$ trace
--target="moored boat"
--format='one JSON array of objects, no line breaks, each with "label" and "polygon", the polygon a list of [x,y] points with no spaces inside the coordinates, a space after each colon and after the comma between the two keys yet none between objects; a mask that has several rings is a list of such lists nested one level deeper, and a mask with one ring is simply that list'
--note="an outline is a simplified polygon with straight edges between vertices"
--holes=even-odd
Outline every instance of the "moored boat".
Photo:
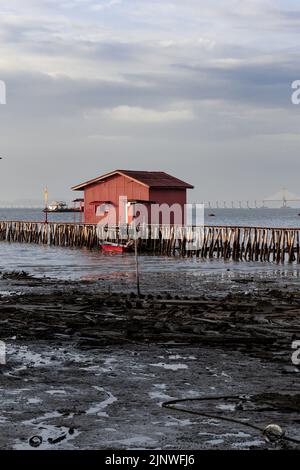
[{"label": "moored boat", "polygon": [[132,243],[130,242],[129,242],[125,244],[126,245],[117,243],[109,242],[102,242],[104,243],[100,243],[100,249],[105,252],[109,252],[122,253],[131,251],[132,247]]},{"label": "moored boat", "polygon": [[82,208],[74,207],[68,207],[66,203],[62,201],[55,201],[50,204],[42,211],[44,212],[53,213],[57,213],[76,212],[83,212],[83,206]]}]

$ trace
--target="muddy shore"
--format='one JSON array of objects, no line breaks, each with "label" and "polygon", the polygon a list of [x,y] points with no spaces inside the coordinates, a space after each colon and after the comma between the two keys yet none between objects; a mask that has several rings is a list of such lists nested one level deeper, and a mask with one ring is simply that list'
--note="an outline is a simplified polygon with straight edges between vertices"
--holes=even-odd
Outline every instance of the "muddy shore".
[{"label": "muddy shore", "polygon": [[[0,366],[1,408],[0,419],[0,449],[28,449],[37,442],[29,439],[38,435],[38,449],[135,449],[221,449],[274,448],[273,444],[266,443],[259,432],[245,426],[164,409],[162,403],[175,398],[216,397],[213,401],[188,403],[185,407],[253,423],[262,428],[274,422],[282,426],[288,436],[300,440],[300,404],[299,367],[292,364],[292,342],[300,337],[300,295],[297,276],[283,276],[281,272],[267,275],[239,273],[229,272],[196,277],[177,273],[145,273],[141,278],[142,297],[136,298],[133,274],[107,275],[90,281],[63,281],[33,278],[23,273],[3,273],[0,282],[0,339],[6,343],[6,364]],[[235,395],[248,395],[247,406],[242,406],[239,400],[220,398]],[[294,443],[280,442],[275,448],[300,447]]]}]

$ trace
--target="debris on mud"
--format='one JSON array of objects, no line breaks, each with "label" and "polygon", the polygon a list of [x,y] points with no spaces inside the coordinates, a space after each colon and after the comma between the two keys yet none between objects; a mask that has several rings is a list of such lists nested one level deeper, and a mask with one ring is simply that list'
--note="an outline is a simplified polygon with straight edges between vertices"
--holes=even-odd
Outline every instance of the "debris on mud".
[{"label": "debris on mud", "polygon": [[193,344],[222,347],[226,349],[237,349],[258,357],[278,360],[277,353],[289,350],[293,340],[300,336],[300,305],[299,298],[294,298],[290,301],[274,299],[270,296],[265,299],[259,299],[254,295],[246,297],[240,294],[231,294],[225,299],[200,297],[196,298],[167,296],[136,298],[131,294],[113,293],[109,295],[104,293],[90,294],[84,285],[81,292],[66,292],[62,295],[51,291],[42,295],[24,294],[20,297],[10,297],[0,302],[1,339],[5,340],[14,336],[23,340],[45,340],[72,341],[82,348],[91,348],[111,344],[125,344],[135,342],[167,343],[171,341],[175,344]]},{"label": "debris on mud", "polygon": [[[255,419],[263,430],[273,422],[300,440],[299,419],[300,400],[299,389],[299,367],[291,362],[292,342],[300,338],[300,293],[294,285],[282,286],[267,284],[259,290],[255,280],[250,282],[251,288],[245,283],[236,283],[235,289],[225,286],[188,291],[185,287],[155,291],[149,286],[139,298],[130,288],[116,293],[99,282],[70,282],[31,278],[26,284],[26,272],[24,277],[14,274],[0,282],[6,282],[5,289],[22,284],[21,295],[0,296],[0,339],[7,343],[7,363],[1,366],[0,377],[2,387],[0,426],[7,430],[1,437],[0,447],[23,449],[34,447],[41,449],[152,448],[182,448],[265,448],[269,445],[259,433],[229,424],[198,417],[190,418],[161,407],[167,400],[205,395],[241,393],[254,396],[248,408],[242,403],[216,403],[214,412],[231,415],[243,414],[243,419]],[[145,432],[145,418],[149,424]]]},{"label": "debris on mud", "polygon": [[24,271],[9,271],[11,272],[6,272],[2,273],[1,278],[5,280],[26,280],[33,279],[33,277],[28,273]]}]

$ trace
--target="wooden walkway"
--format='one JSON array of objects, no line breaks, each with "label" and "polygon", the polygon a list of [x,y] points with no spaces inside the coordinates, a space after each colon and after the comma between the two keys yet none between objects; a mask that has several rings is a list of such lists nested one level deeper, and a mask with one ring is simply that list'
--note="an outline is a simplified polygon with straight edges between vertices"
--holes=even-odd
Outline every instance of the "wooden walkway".
[{"label": "wooden walkway", "polygon": [[[196,256],[202,258],[220,258],[236,260],[282,262],[286,261],[300,263],[300,228],[241,227],[225,226],[205,226],[196,236],[198,245],[191,249],[191,240],[195,240],[195,234],[189,229],[183,234],[172,226],[148,227],[148,235],[146,239],[139,238],[138,243],[140,252],[145,252],[170,256],[176,255],[188,257]],[[104,241],[120,242],[124,243],[131,238],[128,228],[108,227],[100,227],[94,225],[52,222],[46,224],[42,222],[8,221],[0,221],[0,241],[43,244],[67,247],[86,247],[91,249],[98,246],[99,242]],[[141,230],[137,235],[141,237]],[[151,237],[151,231],[155,237]]]}]

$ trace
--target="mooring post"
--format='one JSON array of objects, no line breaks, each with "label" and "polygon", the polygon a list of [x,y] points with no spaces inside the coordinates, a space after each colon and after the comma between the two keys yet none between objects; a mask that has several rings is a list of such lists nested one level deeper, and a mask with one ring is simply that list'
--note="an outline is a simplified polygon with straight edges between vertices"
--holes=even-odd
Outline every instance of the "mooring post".
[{"label": "mooring post", "polygon": [[48,224],[48,188],[47,185],[44,189],[44,193],[45,209],[45,224]]},{"label": "mooring post", "polygon": [[134,224],[135,232],[135,257],[136,275],[137,294],[139,297],[140,295],[140,287],[139,270],[138,251],[137,241],[138,243],[137,229],[136,224]]}]

